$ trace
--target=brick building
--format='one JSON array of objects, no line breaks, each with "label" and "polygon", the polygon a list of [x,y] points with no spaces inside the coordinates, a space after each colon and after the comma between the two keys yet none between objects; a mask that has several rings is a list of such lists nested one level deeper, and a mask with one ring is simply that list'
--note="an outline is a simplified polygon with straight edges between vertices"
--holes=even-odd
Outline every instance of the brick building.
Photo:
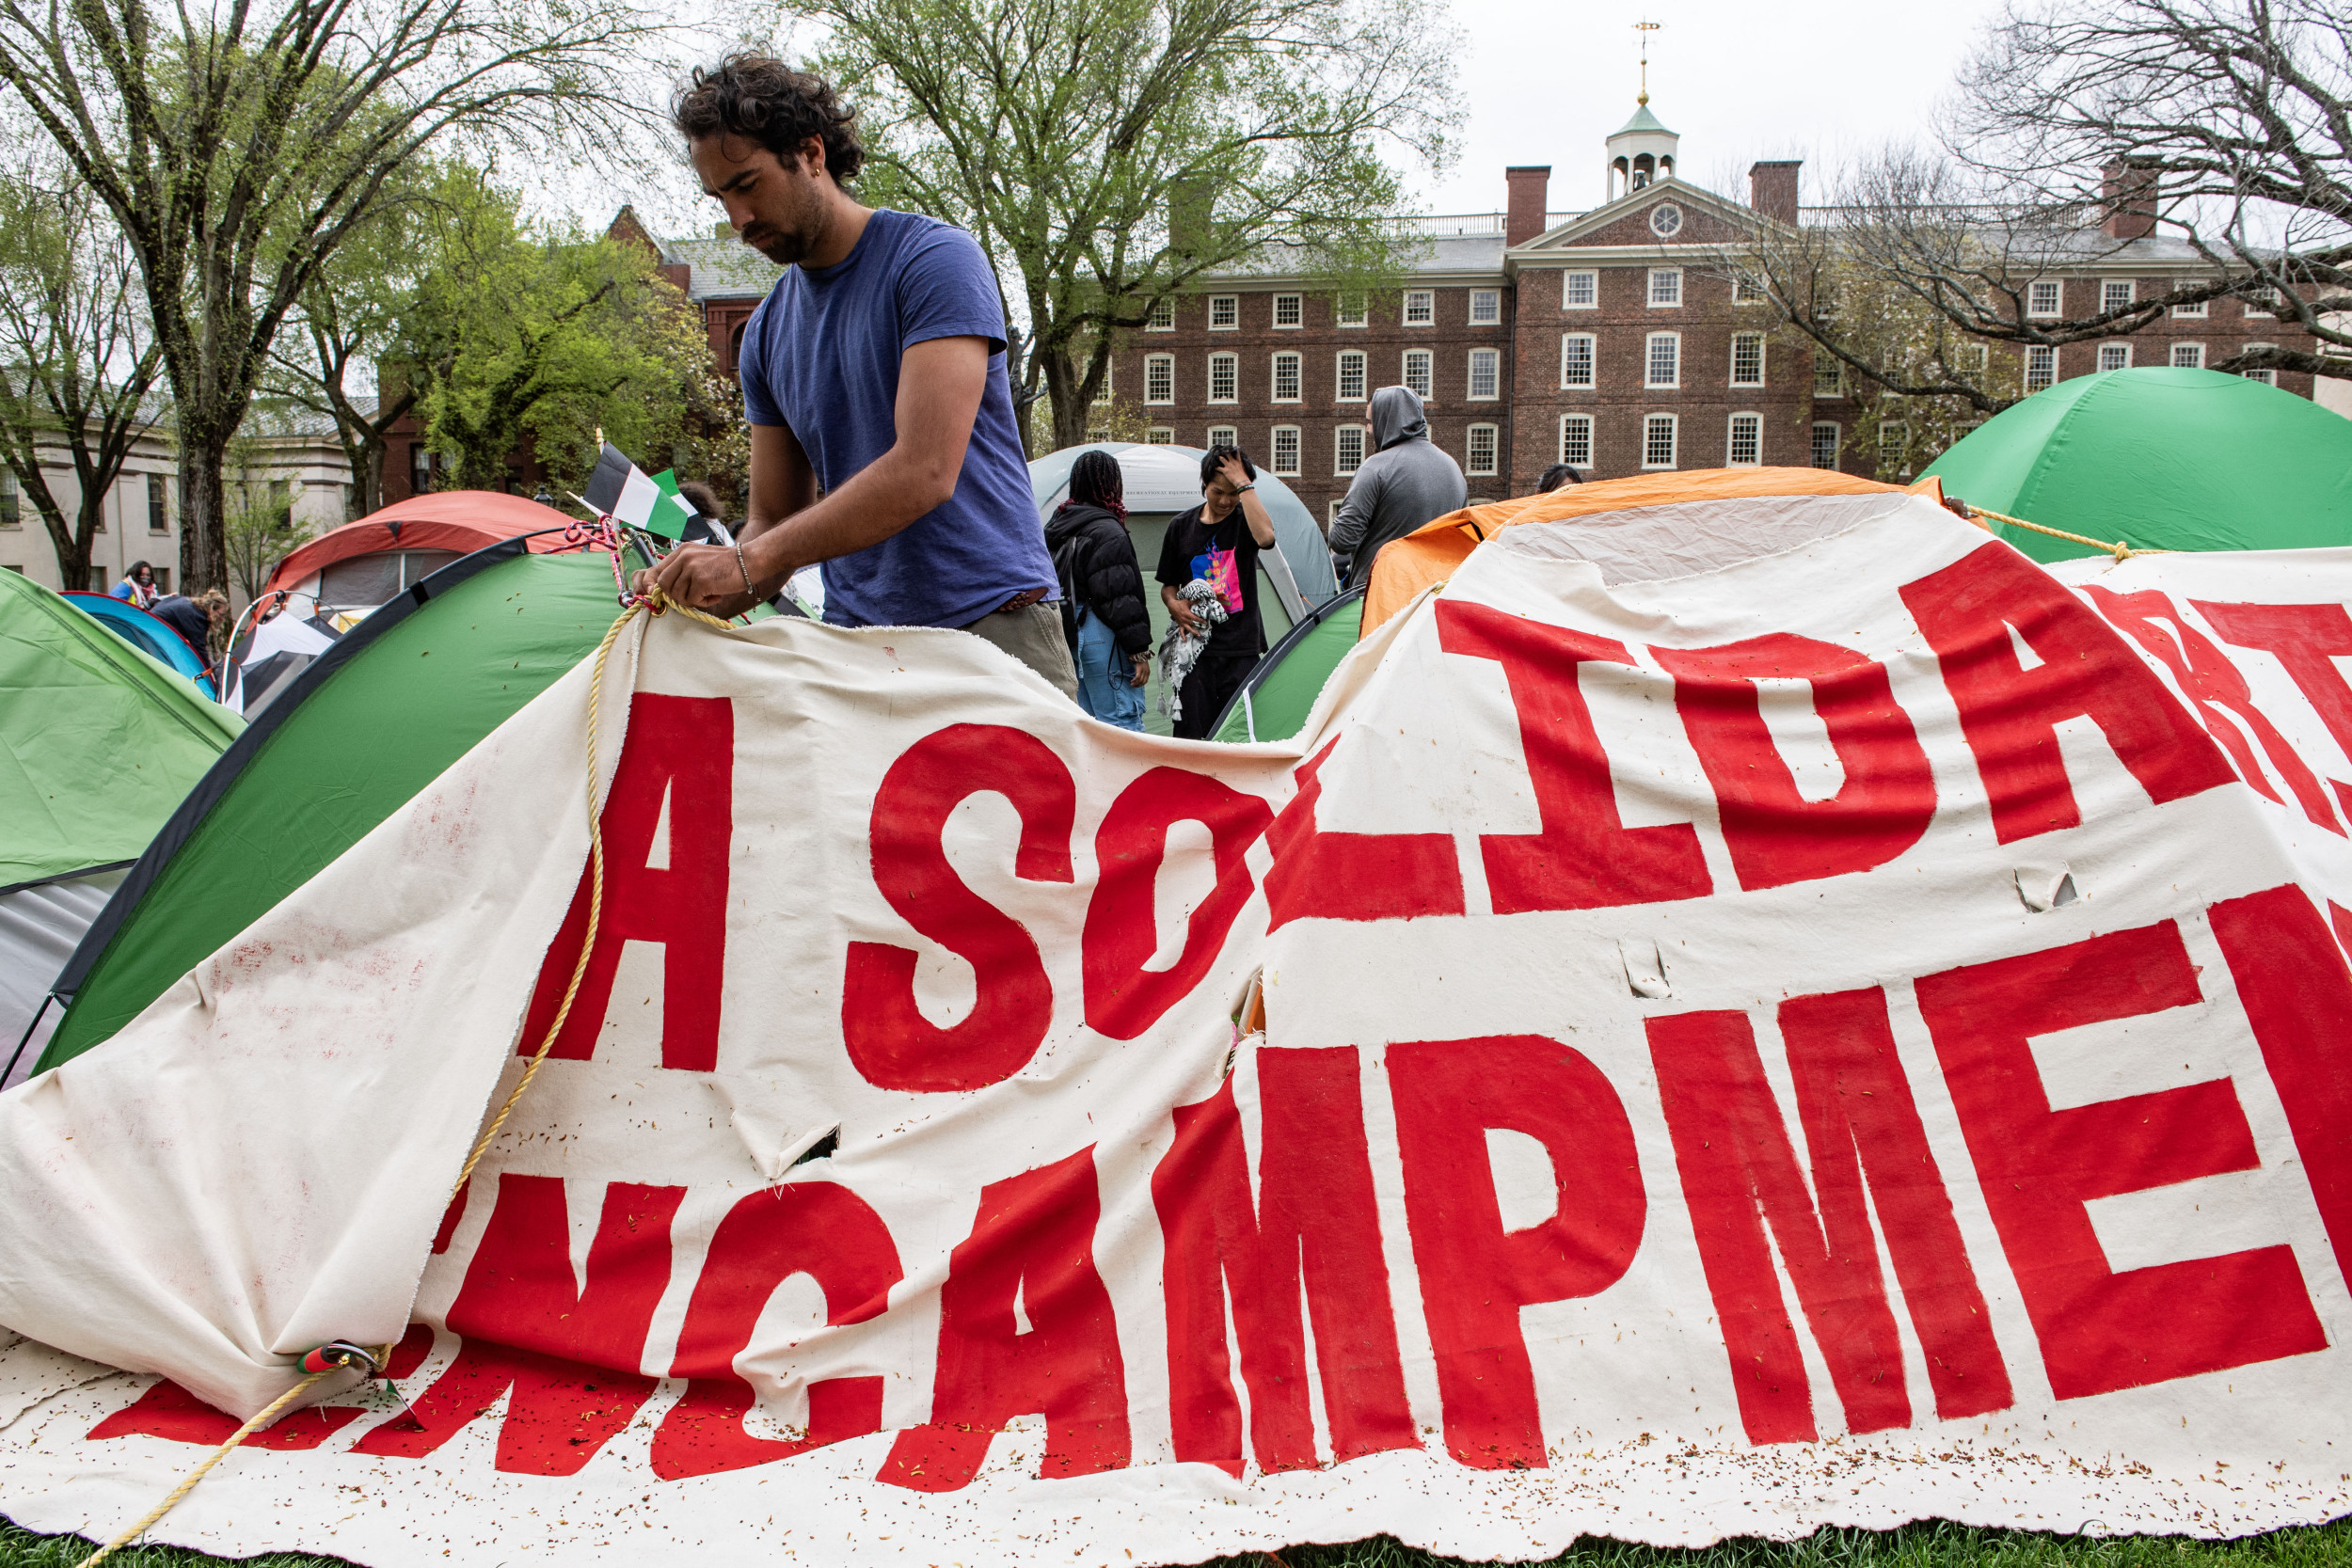
[{"label": "brick building", "polygon": [[[1856,414],[1836,368],[1764,331],[1756,309],[1739,309],[1722,266],[1765,223],[1795,226],[1829,215],[1799,208],[1799,163],[1756,163],[1744,204],[1678,178],[1678,138],[1644,104],[1604,145],[1609,200],[1587,212],[1548,211],[1549,166],[1509,167],[1502,212],[1404,221],[1405,231],[1425,241],[1422,257],[1395,294],[1364,301],[1319,293],[1294,252],[1273,246],[1254,266],[1200,281],[1116,350],[1105,402],[1138,407],[1154,440],[1191,446],[1235,438],[1327,519],[1369,444],[1364,416],[1371,388],[1401,383],[1423,394],[1433,439],[1463,465],[1473,499],[1528,494],[1549,463],[1570,461],[1587,478],[1748,464],[1834,467],[1869,475],[1878,462],[1852,440]],[[2225,299],[2158,322],[2127,339],[2027,351],[2020,370],[2029,391],[2061,378],[2135,364],[2206,364],[2260,342],[2292,346],[2308,341],[2295,325]],[[2030,286],[2036,313],[2089,314],[2121,300],[2167,293],[2210,269],[2185,242],[2154,235],[2146,216],[2120,210],[2105,230],[2085,233],[2080,269]],[[2285,374],[2279,384],[2309,398],[2311,376]]]}]

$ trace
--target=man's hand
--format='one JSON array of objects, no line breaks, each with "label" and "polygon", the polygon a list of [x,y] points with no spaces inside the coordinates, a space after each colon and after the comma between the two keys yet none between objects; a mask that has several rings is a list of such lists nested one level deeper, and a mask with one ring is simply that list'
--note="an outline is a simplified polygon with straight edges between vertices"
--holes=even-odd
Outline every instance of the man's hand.
[{"label": "man's hand", "polygon": [[642,595],[658,586],[670,600],[727,619],[746,612],[760,600],[743,588],[743,569],[734,547],[689,544],[679,546],[654,568],[635,573],[632,590]]},{"label": "man's hand", "polygon": [[1189,600],[1178,595],[1170,598],[1168,602],[1171,617],[1186,634],[1196,636],[1205,635],[1207,630]]},{"label": "man's hand", "polygon": [[1151,656],[1148,651],[1132,656],[1133,672],[1130,680],[1130,687],[1139,688],[1145,685],[1149,678]]}]

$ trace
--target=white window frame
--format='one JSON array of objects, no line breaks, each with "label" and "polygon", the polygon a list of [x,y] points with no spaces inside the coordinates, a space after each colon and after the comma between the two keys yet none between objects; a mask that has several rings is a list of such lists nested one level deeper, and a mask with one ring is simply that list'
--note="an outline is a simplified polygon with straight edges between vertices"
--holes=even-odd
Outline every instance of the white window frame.
[{"label": "white window frame", "polygon": [[[1730,414],[1726,427],[1725,467],[1755,467],[1761,466],[1763,423],[1762,414],[1751,410]],[[1735,454],[1741,426],[1744,420],[1752,427],[1755,455],[1743,461]]]},{"label": "white window frame", "polygon": [[[1238,403],[1239,356],[1230,351],[1210,354],[1207,362],[1207,402],[1218,404]],[[1227,389],[1221,396],[1217,389],[1218,374],[1221,368],[1229,376]]]},{"label": "white window frame", "polygon": [[[2100,298],[2102,313],[2118,309],[2127,308],[2136,301],[2136,281],[2131,279],[2106,279],[2102,281]],[[2122,293],[2120,301],[2111,299],[2110,295],[2120,289]]]},{"label": "white window frame", "polygon": [[1763,303],[1767,297],[1766,291],[1743,275],[1732,280],[1734,305]]},{"label": "white window frame", "polygon": [[1175,302],[1173,296],[1163,296],[1153,302],[1147,316],[1146,330],[1153,332],[1171,332],[1175,330]]},{"label": "white window frame", "polygon": [[1090,443],[1108,443],[1112,432],[1108,426],[1103,427],[1089,427],[1087,433],[1087,440]]},{"label": "white window frame", "polygon": [[2058,352],[2054,345],[2029,345],[2026,351],[2023,369],[2023,388],[2029,395],[2055,385],[2058,372]]},{"label": "white window frame", "polygon": [[[1562,333],[1561,349],[1560,385],[1563,389],[1591,390],[1597,387],[1597,339],[1596,334],[1588,332]],[[1581,381],[1570,381],[1570,345],[1573,341],[1582,345],[1582,360],[1585,378]]]},{"label": "white window frame", "polygon": [[[1642,426],[1641,467],[1645,471],[1662,471],[1677,468],[1678,456],[1678,416],[1671,413],[1654,413],[1644,416]],[[1653,459],[1653,435],[1661,425],[1664,430],[1667,452],[1663,462]]]},{"label": "white window frame", "polygon": [[1876,428],[1877,442],[1883,462],[1890,447],[1903,448],[1908,446],[1910,438],[1910,426],[1907,420],[1882,420]]},{"label": "white window frame", "polygon": [[1362,292],[1338,293],[1333,299],[1333,315],[1335,327],[1348,329],[1366,328],[1369,322],[1368,297]]},{"label": "white window frame", "polygon": [[1172,446],[1175,444],[1175,434],[1171,426],[1152,426],[1146,431],[1146,445]]},{"label": "white window frame", "polygon": [[[1207,328],[1212,331],[1233,331],[1239,328],[1239,294],[1217,294],[1209,296],[1207,309]],[[1221,310],[1229,313],[1229,319],[1221,322],[1217,319]]]},{"label": "white window frame", "polygon": [[[1760,388],[1766,386],[1766,348],[1765,334],[1758,332],[1737,332],[1732,335],[1729,366],[1729,386],[1746,388]],[[1740,356],[1742,343],[1753,343],[1755,352],[1754,374],[1752,379],[1742,379],[1740,373]]]},{"label": "white window frame", "polygon": [[1230,426],[1209,426],[1205,435],[1204,447],[1213,448],[1221,445],[1239,447],[1237,427]]},{"label": "white window frame", "polygon": [[[1563,272],[1562,307],[1564,310],[1598,309],[1598,274],[1597,270],[1573,269]],[[1576,279],[1589,279],[1591,298],[1581,301],[1575,298]]]},{"label": "white window frame", "polygon": [[[2097,368],[2102,372],[2131,368],[2133,356],[2133,345],[2128,342],[2103,342],[2098,346]],[[2107,362],[2110,356],[2120,356],[2119,362],[2112,364]]]},{"label": "white window frame", "polygon": [[1683,303],[1683,269],[1678,267],[1648,269],[1645,301],[1651,309],[1679,309]]},{"label": "white window frame", "polygon": [[[1814,361],[1813,397],[1817,399],[1827,398],[1845,398],[1847,391],[1846,367],[1843,361],[1823,353],[1817,353]],[[1823,370],[1829,371],[1828,385],[1824,386]]]},{"label": "white window frame", "polygon": [[[1466,475],[1477,477],[1492,477],[1500,472],[1500,427],[1490,423],[1475,423],[1469,426],[1466,434],[1464,452],[1464,468]],[[1488,449],[1483,467],[1477,454],[1481,435],[1486,437]]]},{"label": "white window frame", "polygon": [[2269,291],[2269,304],[2265,306],[2254,298],[2242,301],[2241,309],[2243,319],[2276,320],[2279,315],[2279,309],[2281,303],[2275,291]]},{"label": "white window frame", "polygon": [[[1582,414],[1561,415],[1556,450],[1559,454],[1558,460],[1581,470],[1592,468],[1595,445],[1595,420],[1593,416]],[[1572,456],[1570,435],[1572,429],[1581,430],[1583,456],[1581,462]]]},{"label": "white window frame", "polygon": [[1501,291],[1488,289],[1474,289],[1470,292],[1469,309],[1469,324],[1472,325],[1496,325],[1502,324]]},{"label": "white window frame", "polygon": [[[2238,372],[2244,378],[2256,381],[2274,388],[2278,385],[2276,370],[2269,368],[2246,369]],[[2271,345],[2249,345],[2249,349],[2256,346],[2273,346]]]},{"label": "white window frame", "polygon": [[[1501,360],[1500,349],[1490,348],[1474,348],[1468,354],[1466,365],[1466,401],[1474,402],[1499,401],[1502,395]],[[1491,367],[1492,389],[1483,394],[1477,390],[1480,368],[1482,360]]]},{"label": "white window frame", "polygon": [[[1644,366],[1645,389],[1676,389],[1679,388],[1680,348],[1680,332],[1665,331],[1647,334],[1645,341]],[[1674,375],[1670,380],[1656,379],[1658,349],[1661,343],[1671,344]]]},{"label": "white window frame", "polygon": [[1114,388],[1116,365],[1116,356],[1104,361],[1103,375],[1093,401],[1093,406],[1102,406],[1109,404],[1114,401]]},{"label": "white window frame", "polygon": [[[1271,325],[1275,330],[1297,330],[1304,327],[1303,295],[1294,293],[1279,293],[1272,295]],[[1284,321],[1286,311],[1290,318]]]},{"label": "white window frame", "polygon": [[[2169,345],[2167,362],[2170,368],[2206,368],[2206,345],[2201,342],[2176,342]],[[2193,363],[2184,364],[2181,357],[2185,350],[2194,356]]]},{"label": "white window frame", "polygon": [[[1296,351],[1279,351],[1270,356],[1270,402],[1280,404],[1296,404],[1303,401],[1303,356]],[[1291,390],[1286,396],[1282,389],[1286,362],[1290,373]]]},{"label": "white window frame", "polygon": [[2209,302],[2200,301],[2186,304],[2177,304],[2171,307],[2169,313],[2173,318],[2189,319],[2207,319],[2210,314]]},{"label": "white window frame", "polygon": [[1411,290],[1405,293],[1400,312],[1400,324],[1406,326],[1435,326],[1435,290]]},{"label": "white window frame", "polygon": [[1427,349],[1408,349],[1402,352],[1400,358],[1400,382],[1422,398],[1425,404],[1434,399],[1434,351]]},{"label": "white window frame", "polygon": [[[1334,427],[1334,475],[1338,477],[1351,477],[1361,466],[1366,454],[1367,436],[1364,427],[1359,424],[1342,424]],[[1356,458],[1352,466],[1345,465],[1344,454],[1347,443],[1345,438],[1351,435],[1355,437]]]},{"label": "white window frame", "polygon": [[[1335,356],[1334,401],[1340,403],[1360,403],[1368,401],[1369,386],[1368,356],[1364,350],[1342,350]],[[1352,396],[1346,391],[1347,378],[1351,360],[1359,382],[1358,390]]]},{"label": "white window frame", "polygon": [[[2062,314],[2063,303],[2063,291],[2062,280],[2035,280],[2028,283],[2026,289],[2026,313],[2029,319],[2056,318]],[[2044,290],[2049,294],[2046,306],[2042,302]]]},{"label": "white window frame", "polygon": [[[1808,432],[1807,462],[1811,467],[1834,471],[1837,469],[1842,459],[1842,427],[1835,420],[1814,420]],[[1824,430],[1830,431],[1830,463],[1822,464],[1820,460],[1820,435]]]},{"label": "white window frame", "polygon": [[[1146,405],[1172,405],[1175,401],[1175,356],[1171,354],[1153,354],[1146,356],[1144,363],[1144,402]],[[1154,370],[1165,372],[1164,395],[1153,396]]]},{"label": "white window frame", "polygon": [[[1300,472],[1303,437],[1300,427],[1294,425],[1277,425],[1271,430],[1270,451],[1270,469],[1279,477],[1297,477]],[[1286,436],[1288,449],[1287,457],[1285,453]]]}]

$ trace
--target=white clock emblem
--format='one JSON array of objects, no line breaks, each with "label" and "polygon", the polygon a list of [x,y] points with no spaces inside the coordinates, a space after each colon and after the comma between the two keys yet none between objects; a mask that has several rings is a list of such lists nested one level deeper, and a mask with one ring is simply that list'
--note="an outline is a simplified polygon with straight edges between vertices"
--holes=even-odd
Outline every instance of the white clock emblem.
[{"label": "white clock emblem", "polygon": [[1661,239],[1671,238],[1678,232],[1683,223],[1683,213],[1678,206],[1669,202],[1660,204],[1652,209],[1649,214],[1649,226],[1654,233]]}]

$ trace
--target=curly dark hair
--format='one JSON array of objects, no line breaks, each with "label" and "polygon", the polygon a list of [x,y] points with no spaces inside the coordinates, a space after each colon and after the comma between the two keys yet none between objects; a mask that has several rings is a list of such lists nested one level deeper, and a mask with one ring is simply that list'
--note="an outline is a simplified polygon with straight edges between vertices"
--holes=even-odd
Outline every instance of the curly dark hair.
[{"label": "curly dark hair", "polygon": [[1201,460],[1200,467],[1201,485],[1204,490],[1216,480],[1224,462],[1230,458],[1239,460],[1247,477],[1253,484],[1258,475],[1254,464],[1247,453],[1236,445],[1220,444],[1208,449]]},{"label": "curly dark hair", "polygon": [[855,130],[856,112],[841,103],[831,85],[818,76],[795,70],[776,58],[746,52],[724,55],[714,68],[695,67],[689,83],[678,89],[673,101],[673,123],[691,141],[724,134],[754,139],[782,159],[795,158],[808,136],[822,137],[826,168],[837,182],[856,178],[866,155]]}]

